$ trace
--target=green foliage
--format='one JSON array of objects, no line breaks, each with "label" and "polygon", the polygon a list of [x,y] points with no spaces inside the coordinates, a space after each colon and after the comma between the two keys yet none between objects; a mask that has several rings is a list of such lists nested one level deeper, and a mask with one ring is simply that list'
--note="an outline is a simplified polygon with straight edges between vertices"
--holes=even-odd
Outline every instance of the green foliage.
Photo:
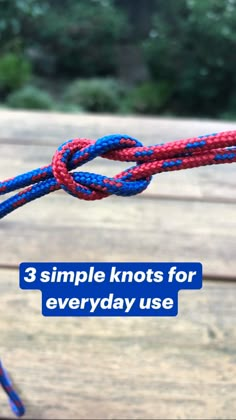
[{"label": "green foliage", "polygon": [[76,77],[90,77],[96,75],[105,75],[114,73],[116,69],[116,46],[126,31],[127,23],[124,14],[114,7],[112,0],[101,1],[87,0],[74,1],[76,0],[58,1],[48,0],[48,11],[38,21],[35,37],[43,53],[54,58],[55,73],[59,72],[64,75]]},{"label": "green foliage", "polygon": [[60,102],[55,106],[55,110],[65,113],[82,113],[83,111],[82,107],[74,104],[64,102],[63,100],[62,102]]},{"label": "green foliage", "polygon": [[27,82],[31,76],[31,66],[28,60],[27,60],[22,56],[12,53],[7,53],[0,58],[0,91],[4,93],[10,91],[20,88],[23,84]]},{"label": "green foliage", "polygon": [[171,86],[167,83],[163,81],[159,83],[153,82],[145,82],[133,89],[129,94],[129,103],[131,110],[141,113],[154,114],[158,113],[164,109],[167,104],[172,92]]},{"label": "green foliage", "polygon": [[235,93],[236,92],[232,91],[231,97],[229,102],[227,106],[223,109],[225,110],[218,116],[222,119],[230,121],[236,121],[236,100]]},{"label": "green foliage", "polygon": [[10,46],[14,45],[20,41],[26,41],[28,36],[30,40],[30,30],[39,17],[41,15],[46,11],[47,7],[47,2],[43,0],[0,0],[0,37],[1,49],[5,49]]},{"label": "green foliage", "polygon": [[95,112],[113,112],[118,110],[120,101],[121,93],[121,89],[119,83],[113,79],[83,79],[75,80],[67,89],[65,93],[65,100],[70,103],[80,106],[85,110]]},{"label": "green foliage", "polygon": [[220,119],[228,121],[236,121],[236,110],[230,110],[232,111],[228,111],[224,112],[221,114],[219,116]]},{"label": "green foliage", "polygon": [[[34,65],[34,70],[46,75],[50,74],[76,77],[80,76],[89,77],[95,75],[106,75],[115,72],[117,56],[115,50],[119,42],[127,31],[127,20],[124,14],[113,5],[113,0],[14,0],[0,0],[0,51],[16,51],[20,50],[27,51]],[[49,62],[49,67],[44,63]]]},{"label": "green foliage", "polygon": [[152,77],[157,81],[167,80],[174,86],[174,103],[173,107],[177,113],[215,116],[219,114],[229,100],[233,86],[236,81],[234,52],[236,39],[236,5],[234,0],[210,0],[206,2],[194,0],[179,0],[175,2],[168,0],[157,0],[157,13],[153,20],[153,26],[148,40],[145,45],[145,49],[147,60]]},{"label": "green foliage", "polygon": [[31,86],[26,86],[8,95],[6,102],[7,106],[14,108],[18,108],[44,110],[52,110],[55,106],[51,96],[46,92],[41,89]]},{"label": "green foliage", "polygon": [[[167,111],[173,114],[230,118],[234,118],[235,110],[234,94],[236,83],[235,61],[234,54],[236,42],[236,0],[152,0],[146,1],[118,0],[0,0],[0,92],[2,101],[7,94],[29,83],[32,67],[36,76],[48,79],[47,88],[59,97],[64,84],[68,83],[68,79],[81,79],[68,93],[73,103],[62,103],[56,109],[77,111],[83,108],[90,111],[111,112],[119,110],[125,112],[130,111],[156,114]],[[140,42],[144,47],[144,54],[151,80],[140,85],[130,92],[130,97],[124,98],[115,82],[111,85],[103,78],[119,77],[119,72],[130,61],[135,64],[128,69],[130,75],[129,80],[140,80],[136,76],[141,73],[145,79],[147,73],[142,58],[137,53],[140,49]],[[127,60],[127,56],[121,54],[123,42],[134,55]],[[136,73],[136,64],[141,66]],[[88,82],[82,79],[92,79]]]}]

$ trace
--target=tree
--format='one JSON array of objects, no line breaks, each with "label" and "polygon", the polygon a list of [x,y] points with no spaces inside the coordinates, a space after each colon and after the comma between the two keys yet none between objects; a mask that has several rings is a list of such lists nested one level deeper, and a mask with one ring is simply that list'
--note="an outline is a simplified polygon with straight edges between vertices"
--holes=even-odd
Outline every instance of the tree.
[{"label": "tree", "polygon": [[34,34],[34,39],[43,51],[49,56],[55,57],[55,72],[70,76],[83,76],[88,77],[94,75],[106,75],[114,73],[116,68],[116,46],[126,30],[127,24],[124,13],[115,7],[112,0],[65,0],[61,1],[47,0],[48,7],[47,12],[43,14],[37,24],[37,33]]},{"label": "tree", "polygon": [[145,46],[148,63],[153,79],[157,81],[166,81],[172,88],[172,106],[178,113],[215,116],[224,110],[226,105],[231,101],[232,93],[235,89],[236,78],[235,73],[235,59],[234,54],[236,42],[236,0],[210,0],[206,1],[190,0],[180,0],[176,2],[171,0],[157,0],[157,11],[153,20],[153,26]]},{"label": "tree", "polygon": [[27,36],[28,27],[33,25],[34,21],[45,12],[47,4],[44,0],[41,1],[37,0],[0,0],[0,51],[7,51],[10,49],[16,49],[23,48],[26,40]]}]

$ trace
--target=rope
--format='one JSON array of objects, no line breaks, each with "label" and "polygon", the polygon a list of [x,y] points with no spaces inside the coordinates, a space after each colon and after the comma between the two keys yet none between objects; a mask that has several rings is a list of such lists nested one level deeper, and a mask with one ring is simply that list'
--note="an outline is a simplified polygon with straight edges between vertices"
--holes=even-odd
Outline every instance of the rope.
[{"label": "rope", "polygon": [[[45,166],[7,180],[0,182],[0,196],[21,188],[26,188],[6,200],[0,204],[0,219],[25,204],[61,188],[75,197],[86,200],[99,200],[113,194],[125,197],[141,193],[147,188],[153,175],[161,172],[192,168],[200,166],[236,162],[236,131],[223,132],[152,146],[145,147],[137,140],[128,136],[119,134],[103,137],[95,142],[87,139],[78,139],[70,140],[60,146],[53,158],[51,165]],[[88,172],[69,172],[98,156],[109,159],[124,161],[136,162],[136,165],[120,173],[113,178]]]},{"label": "rope", "polygon": [[[146,147],[137,140],[125,135],[113,135],[102,137],[95,142],[87,139],[77,139],[70,140],[60,146],[54,156],[51,165],[45,166],[4,181],[0,183],[0,196],[21,188],[26,188],[0,204],[0,219],[24,204],[61,188],[75,197],[86,200],[95,200],[104,198],[113,194],[121,196],[132,196],[140,193],[147,188],[153,175],[161,172],[178,170],[208,165],[236,162],[236,131],[218,133]],[[72,170],[99,156],[109,159],[115,160],[136,162],[136,165],[120,173],[113,178],[88,172],[69,172]]]},{"label": "rope", "polygon": [[25,410],[20,398],[15,390],[7,372],[3,367],[0,360],[0,383],[7,394],[9,398],[10,405],[14,414],[19,417],[23,416],[25,412]]},{"label": "rope", "polygon": [[[208,165],[236,162],[236,130],[218,133],[146,147],[137,140],[128,136],[119,134],[102,137],[95,142],[87,139],[77,139],[70,140],[60,146],[53,157],[52,164],[34,170],[4,181],[0,183],[0,196],[18,189],[23,188],[22,190],[0,204],[0,219],[16,209],[31,201],[61,188],[75,197],[86,200],[95,200],[104,198],[111,195],[128,196],[139,194],[147,188],[153,175],[161,172],[178,170]],[[137,164],[118,174],[114,178],[87,172],[70,172],[76,168],[99,156],[109,159],[136,163]],[[16,415],[20,416],[24,414],[24,407],[12,385],[7,373],[3,368],[0,361],[0,382],[10,398],[11,406]]]}]

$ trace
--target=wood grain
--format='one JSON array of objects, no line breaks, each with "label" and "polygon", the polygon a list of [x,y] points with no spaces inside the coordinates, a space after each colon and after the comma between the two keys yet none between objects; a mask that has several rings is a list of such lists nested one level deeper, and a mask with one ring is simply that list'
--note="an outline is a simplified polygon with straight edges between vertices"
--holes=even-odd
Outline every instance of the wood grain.
[{"label": "wood grain", "polygon": [[[202,290],[181,292],[179,296],[179,314],[177,318],[45,318],[41,316],[41,293],[19,290],[17,265],[23,261],[202,261],[205,276],[236,278],[236,208],[235,165],[216,166],[157,175],[146,192],[139,196],[127,199],[114,197],[93,203],[79,201],[60,191],[36,201],[13,213],[0,221],[0,267],[9,266],[8,270],[0,268],[1,317],[0,322],[1,358],[12,374],[26,401],[28,419],[115,419],[162,419],[179,418],[234,419],[236,411],[236,282],[205,282]],[[69,115],[54,113],[0,110],[0,180],[49,163],[56,147],[67,139],[80,136],[94,138],[118,131],[138,138],[146,145],[219,131],[236,129],[236,124],[226,122],[113,116]],[[128,165],[97,159],[82,169],[113,176]],[[12,419],[5,395],[0,391],[0,417]]]},{"label": "wood grain", "polygon": [[15,265],[24,260],[31,261],[130,261],[201,261],[203,265],[205,274],[235,276],[236,268],[236,229],[235,204],[218,204],[191,202],[174,202],[170,200],[142,200],[138,198],[125,199],[114,197],[94,203],[80,201],[62,193],[52,194],[28,205],[3,219],[0,225],[0,235],[4,240],[0,258],[0,264],[9,263]]},{"label": "wood grain", "polygon": [[[27,402],[28,412],[26,418],[49,419],[55,418],[60,419],[110,419],[119,418],[124,419],[195,418],[235,418],[236,402],[236,361],[235,357],[236,335],[236,313],[235,304],[236,284],[206,283],[202,290],[181,292],[179,298],[179,316],[175,318],[125,318],[73,318],[63,319],[45,318],[40,315],[41,305],[40,293],[36,292],[18,290],[18,271],[0,270],[1,313],[5,316],[0,318],[1,340],[1,351],[4,356],[5,365],[9,367]],[[0,393],[1,415],[10,415],[4,393]]]},{"label": "wood grain", "polygon": [[0,142],[4,143],[23,144],[58,145],[68,139],[76,137],[85,137],[93,139],[109,134],[118,133],[128,134],[139,139],[143,143],[152,144],[207,134],[221,131],[236,130],[236,122],[227,122],[212,120],[166,118],[106,115],[86,114],[65,114],[53,112],[37,112],[4,110],[2,109],[0,113],[0,123],[1,129],[0,138]]}]

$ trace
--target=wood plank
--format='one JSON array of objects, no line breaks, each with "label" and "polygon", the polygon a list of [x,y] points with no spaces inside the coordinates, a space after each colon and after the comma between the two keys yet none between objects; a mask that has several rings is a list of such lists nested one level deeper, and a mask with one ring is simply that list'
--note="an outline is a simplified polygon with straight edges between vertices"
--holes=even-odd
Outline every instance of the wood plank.
[{"label": "wood plank", "polygon": [[[27,418],[47,419],[52,418],[81,419],[85,418],[104,419],[118,418],[122,419],[201,418],[223,418],[234,419],[236,410],[236,362],[235,358],[236,336],[236,311],[235,302],[236,284],[214,283],[204,284],[203,290],[181,292],[179,298],[179,314],[177,318],[55,318],[45,318],[40,315],[41,298],[40,293],[18,290],[18,272],[11,270],[0,270],[1,315],[0,319],[1,339],[1,357],[21,390],[27,405]],[[1,417],[11,417],[4,393],[0,392]]]},{"label": "wood plank", "polygon": [[[148,188],[142,195],[145,196],[156,195],[157,200],[161,198],[172,197],[178,199],[195,199],[209,201],[222,201],[236,202],[236,193],[235,182],[236,164],[229,165],[221,165],[198,168],[168,173],[164,173],[154,176],[152,181]],[[54,146],[22,145],[9,145],[1,144],[0,148],[1,152],[0,165],[0,180],[5,179],[50,163],[56,148]],[[115,162],[99,158],[98,158],[77,170],[93,172],[109,176],[112,176],[133,165],[133,163],[121,162]]]},{"label": "wood plank", "polygon": [[[179,299],[179,315],[176,319],[140,318],[136,319],[110,318],[48,319],[40,315],[40,293],[18,290],[18,271],[0,269],[1,319],[1,357],[22,389],[28,405],[27,418],[108,418],[234,418],[236,410],[236,362],[235,358],[236,334],[235,283],[207,283],[201,291],[181,292]],[[94,203],[80,202],[60,192],[28,205],[0,222],[1,253],[0,265],[17,265],[22,261],[202,261],[205,275],[230,276],[236,280],[236,240],[234,164],[159,175],[143,196],[126,199],[114,197]],[[139,138],[148,144],[236,128],[236,124],[225,122],[87,115],[65,115],[57,113],[45,113],[0,111],[1,138],[0,180],[49,162],[56,147],[68,137],[84,136],[95,138],[118,130]],[[107,174],[115,174],[128,165],[98,159],[82,169]],[[1,416],[10,417],[5,395],[0,392]],[[155,194],[160,194],[162,200],[152,199]]]},{"label": "wood plank", "polygon": [[118,197],[111,197],[94,203],[90,202],[79,201],[63,192],[45,197],[29,204],[2,220],[0,224],[0,236],[3,244],[0,257],[0,264],[11,264],[16,265],[23,261],[164,261],[200,261],[203,265],[205,275],[212,274],[236,278],[236,229],[235,204],[221,204],[176,201],[168,200],[141,200],[136,197],[126,199]]},{"label": "wood plank", "polygon": [[86,114],[66,114],[54,112],[37,112],[20,110],[16,111],[0,109],[0,124],[1,128],[0,139],[0,143],[12,142],[15,144],[40,144],[57,146],[68,139],[76,137],[85,137],[95,139],[105,135],[119,132],[125,134],[135,137],[145,144],[154,144],[162,142],[202,135],[209,133],[236,129],[236,123],[232,122],[208,120],[170,118],[163,118],[136,116]]}]

